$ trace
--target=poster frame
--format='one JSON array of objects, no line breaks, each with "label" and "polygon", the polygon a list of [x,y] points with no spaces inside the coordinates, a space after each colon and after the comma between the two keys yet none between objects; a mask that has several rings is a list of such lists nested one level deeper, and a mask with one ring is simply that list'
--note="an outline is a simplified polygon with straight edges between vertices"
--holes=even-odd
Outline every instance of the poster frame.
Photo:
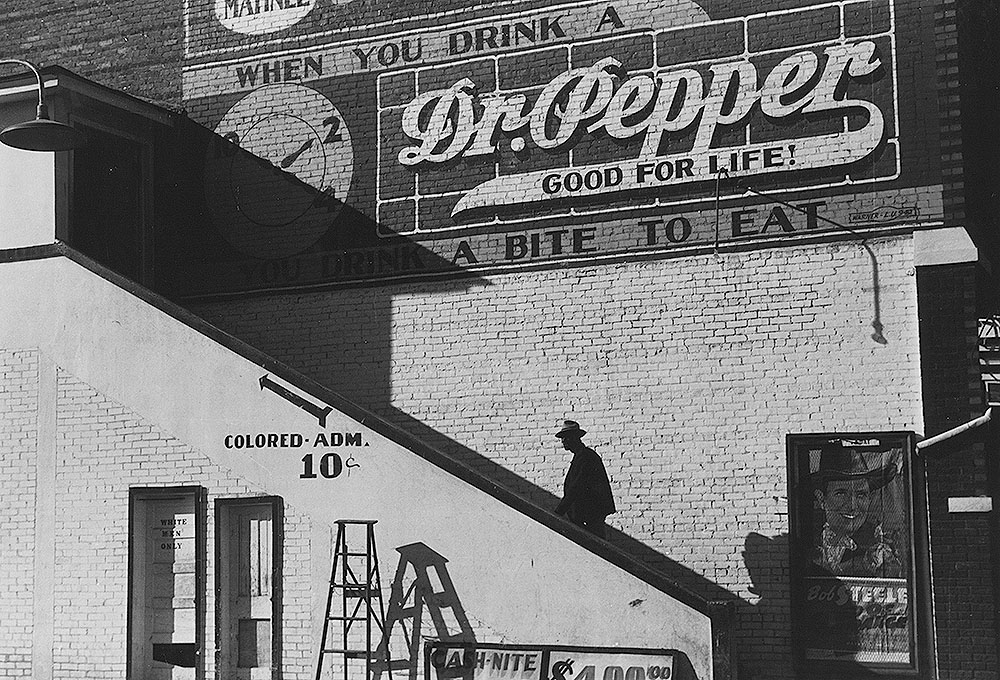
[{"label": "poster frame", "polygon": [[[869,678],[876,677],[927,677],[934,664],[932,599],[930,595],[930,572],[926,493],[923,462],[916,454],[916,435],[911,431],[833,431],[786,435],[788,509],[789,515],[789,600],[792,631],[792,658],[796,674],[805,677]],[[803,639],[805,620],[804,602],[800,596],[803,588],[810,541],[805,533],[812,507],[800,502],[799,482],[803,478],[802,463],[808,464],[801,454],[805,447],[834,439],[879,439],[882,446],[896,446],[902,450],[906,499],[910,523],[909,567],[906,574],[912,621],[909,643],[910,663],[863,662],[852,659],[810,659],[806,657],[806,646]]]}]

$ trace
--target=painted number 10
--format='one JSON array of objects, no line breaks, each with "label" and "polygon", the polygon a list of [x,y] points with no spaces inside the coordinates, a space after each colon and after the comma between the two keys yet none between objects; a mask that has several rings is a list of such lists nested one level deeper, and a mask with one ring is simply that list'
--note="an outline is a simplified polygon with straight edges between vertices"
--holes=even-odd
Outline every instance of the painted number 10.
[{"label": "painted number 10", "polygon": [[[335,453],[326,453],[319,460],[319,476],[329,479],[335,478],[340,475],[343,470],[343,462],[341,456]],[[303,479],[314,479],[318,477],[314,469],[314,456],[311,452],[302,457],[303,471],[299,477]]]}]

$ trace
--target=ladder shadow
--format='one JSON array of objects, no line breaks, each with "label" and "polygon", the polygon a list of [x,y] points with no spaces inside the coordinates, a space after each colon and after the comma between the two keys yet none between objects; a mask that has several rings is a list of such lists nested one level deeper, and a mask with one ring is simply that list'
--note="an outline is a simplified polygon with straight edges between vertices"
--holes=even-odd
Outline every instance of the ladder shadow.
[{"label": "ladder shadow", "polygon": [[[484,665],[474,630],[446,566],[448,559],[421,541],[396,548],[400,556],[390,590],[388,610],[385,617],[382,637],[374,656],[372,680],[382,680],[385,674],[389,680],[403,680],[401,675],[392,676],[394,672],[406,672],[406,680],[417,680],[423,660],[427,665],[427,680],[473,680]],[[678,680],[699,680],[686,653],[674,651],[673,679]],[[540,680],[567,679],[553,668],[547,668],[543,657]],[[484,643],[482,649],[504,650],[518,647]],[[463,662],[455,662],[455,650],[465,650]],[[435,663],[431,650],[436,646],[442,657]],[[495,660],[493,667],[499,671],[500,667]],[[469,649],[475,657],[470,658]]]},{"label": "ladder shadow", "polygon": [[[408,680],[418,678],[423,640],[430,638],[441,642],[476,643],[475,633],[447,567],[448,559],[420,541],[395,548],[400,556],[390,589],[389,601],[382,638],[377,649],[373,680],[380,680],[384,672],[392,679],[394,671],[406,671]],[[464,668],[447,677],[471,680],[473,670]],[[433,628],[433,636],[427,628],[425,614]]]}]

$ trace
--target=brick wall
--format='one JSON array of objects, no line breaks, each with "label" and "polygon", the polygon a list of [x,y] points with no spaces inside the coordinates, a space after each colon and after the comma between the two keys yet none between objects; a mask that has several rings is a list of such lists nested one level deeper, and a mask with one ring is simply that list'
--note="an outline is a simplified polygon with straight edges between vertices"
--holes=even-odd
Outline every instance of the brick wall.
[{"label": "brick wall", "polygon": [[941,167],[945,216],[948,223],[961,224],[965,222],[966,216],[962,137],[959,62],[960,58],[957,19],[957,3],[953,0],[944,0],[935,7],[933,12],[936,55],[939,129],[940,133]]},{"label": "brick wall", "polygon": [[785,677],[789,672],[787,589],[787,511],[784,437],[787,433],[844,430],[921,429],[915,286],[908,236],[873,242],[879,266],[881,310],[889,345],[879,345],[870,338],[873,307],[871,260],[856,243],[842,243],[625,264],[495,276],[461,292],[431,283],[243,299],[202,305],[196,310],[212,321],[550,509],[559,495],[568,457],[552,434],[560,418],[576,417],[590,433],[585,439],[606,459],[620,511],[610,518],[616,544],[697,589],[713,594],[711,583],[742,599],[740,653],[749,676]]},{"label": "brick wall", "polygon": [[[965,680],[995,677],[998,661],[996,629],[997,603],[994,585],[996,525],[991,513],[951,514],[948,509],[948,498],[988,495],[996,488],[988,479],[985,447],[980,433],[958,437],[925,450],[929,511],[938,662],[942,678]],[[984,414],[978,365],[976,330],[975,269],[973,265],[925,267],[919,270],[921,356],[924,390],[924,414],[927,435],[937,434]]]},{"label": "brick wall", "polygon": [[5,416],[0,421],[0,495],[3,499],[4,524],[0,539],[0,615],[0,678],[32,677],[31,651],[33,614],[35,479],[37,416],[38,353],[32,350],[18,351],[0,351],[0,410]]},{"label": "brick wall", "polygon": [[[916,283],[906,238],[878,240],[881,309],[889,345],[871,342],[872,270],[866,253],[853,244],[807,246],[725,255],[720,263],[710,256],[492,275],[464,287],[425,283],[267,296],[198,305],[207,318],[546,507],[554,505],[568,458],[550,435],[558,418],[577,417],[591,432],[588,440],[606,458],[619,499],[613,541],[694,588],[713,593],[715,584],[740,599],[740,654],[748,677],[788,676],[785,433],[842,429],[914,429],[931,433],[968,419],[980,405],[966,409],[965,358],[949,368],[924,364],[923,382],[940,393],[921,413],[916,321]],[[108,3],[42,1],[12,9],[0,30],[6,55],[59,63],[99,82],[157,100],[179,103],[184,4],[140,2],[126,11]],[[119,530],[122,516],[94,500],[111,489],[110,471],[83,462],[83,454],[119,467],[137,484],[165,484],[205,476],[209,495],[252,491],[110,403],[94,407],[96,396],[64,376],[64,395],[83,415],[64,414],[81,441],[60,440],[59,494],[72,494],[59,511],[60,527],[84,536],[83,548],[63,540],[59,561],[93,561],[111,538],[80,518],[92,511]],[[933,51],[920,40],[900,41],[898,60],[900,131],[910,135],[900,149],[903,174],[943,183],[947,224],[965,219],[955,2],[902,0],[893,3],[897,25],[921,25],[914,33],[934,37]],[[975,572],[988,569],[971,555],[936,571],[946,600],[939,609],[943,668],[974,674],[996,658],[982,638],[963,649],[964,622],[980,616],[985,599]],[[980,521],[949,517],[939,504],[948,494],[984,488],[982,456],[970,448],[955,468],[931,469],[933,544],[966,556],[956,537],[981,538]],[[736,49],[769,49],[769,36],[824,29],[833,20],[822,8],[794,15],[816,17],[805,28],[783,13],[760,19],[746,46],[741,33],[712,43]],[[857,3],[845,8],[848,26],[885,26],[885,3]],[[713,20],[765,11],[775,4],[702,2]],[[969,281],[946,281],[934,314],[957,311]],[[920,340],[948,351],[955,336],[935,337],[938,317],[927,316]],[[23,452],[3,457],[3,475],[29,474]],[[62,657],[61,663],[103,664],[100,643],[81,658]],[[86,586],[104,587],[95,561],[91,571],[72,572]],[[66,615],[80,623],[94,604],[74,600]],[[17,585],[5,595],[29,586],[30,569],[11,571]],[[689,42],[710,40],[695,27],[678,34]],[[667,61],[671,50],[665,37],[656,44]],[[121,488],[115,486],[110,507],[121,504]],[[958,371],[958,392],[944,393]],[[14,625],[12,641],[31,634]],[[118,607],[124,588],[108,595]],[[27,668],[23,654],[10,668]],[[102,612],[94,625],[111,625]],[[934,67],[935,84],[922,82]]]},{"label": "brick wall", "polygon": [[[630,77],[658,69],[705,69],[705,61],[746,59],[758,70],[760,80],[793,50],[837,40],[843,34],[858,40],[869,37],[887,55],[895,52],[883,35],[893,27],[888,4],[881,1],[843,7],[833,5],[686,27],[593,39],[526,51],[515,51],[497,58],[492,55],[390,71],[379,77],[379,154],[376,219],[383,233],[424,235],[463,226],[479,226],[521,219],[587,213],[578,206],[557,208],[536,204],[513,209],[509,194],[531,189],[531,183],[516,184],[529,171],[589,168],[638,158],[641,138],[609,140],[587,139],[539,154],[538,132],[531,133],[523,156],[511,156],[507,140],[497,141],[497,153],[475,158],[454,155],[454,162],[417,165],[392,162],[397,156],[413,152],[401,122],[410,102],[418,95],[450,86],[464,77],[475,83],[477,93],[527,97],[526,111],[536,105],[546,83],[571,69],[590,67],[604,59],[615,58]],[[895,129],[886,134],[886,151],[877,163],[815,169],[806,181],[797,176],[782,187],[843,185],[860,179],[887,179],[898,175]],[[511,180],[498,187],[500,211],[486,210],[478,219],[453,220],[451,210],[485,182],[505,177]],[[772,112],[774,118],[750,121],[734,138],[781,140],[779,114]],[[699,153],[695,139],[706,132],[690,125],[668,139],[669,153]],[[678,182],[660,197],[661,205],[711,195],[713,190]],[[882,82],[865,93],[890,118],[896,117],[895,88]],[[799,138],[820,132],[830,121],[796,122]],[[618,204],[624,210],[650,206],[649,197],[631,194]],[[673,115],[684,119],[691,104],[686,100]],[[627,248],[632,236],[622,232],[618,247]],[[592,211],[607,210],[611,201],[604,197]],[[714,178],[703,174],[702,181]]]},{"label": "brick wall", "polygon": [[[58,403],[57,470],[54,677],[121,677],[125,676],[127,627],[129,487],[202,486],[207,490],[207,558],[205,604],[205,677],[215,677],[214,512],[215,498],[258,495],[262,493],[206,458],[61,370],[58,377]],[[283,579],[283,677],[303,680],[311,676],[315,651],[311,642],[312,608],[310,545],[311,522],[285,503]]]},{"label": "brick wall", "polygon": [[[26,59],[40,65],[60,65],[111,87],[139,96],[166,103],[179,103],[181,97],[179,65],[182,57],[184,3],[146,1],[129,4],[91,0],[68,2],[57,0],[42,0],[38,2],[13,2],[0,25],[0,50],[4,57]],[[4,66],[2,74],[19,73],[16,67]]]}]

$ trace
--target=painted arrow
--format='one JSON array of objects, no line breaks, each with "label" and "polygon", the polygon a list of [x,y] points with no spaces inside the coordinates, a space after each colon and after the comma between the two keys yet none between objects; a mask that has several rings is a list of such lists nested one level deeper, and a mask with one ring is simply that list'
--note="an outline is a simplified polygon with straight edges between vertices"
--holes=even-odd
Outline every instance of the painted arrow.
[{"label": "painted arrow", "polygon": [[259,381],[261,389],[267,388],[317,418],[321,426],[325,428],[327,416],[334,410],[330,407],[321,407],[308,401],[296,394],[272,381],[266,373]]}]

